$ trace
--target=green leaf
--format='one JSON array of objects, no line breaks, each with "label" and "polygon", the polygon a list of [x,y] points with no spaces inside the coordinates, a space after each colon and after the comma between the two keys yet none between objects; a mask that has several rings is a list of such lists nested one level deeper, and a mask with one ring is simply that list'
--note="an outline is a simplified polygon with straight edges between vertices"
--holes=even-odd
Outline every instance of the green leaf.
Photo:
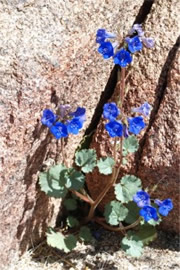
[{"label": "green leaf", "polygon": [[150,219],[150,220],[146,222],[143,217],[142,220],[141,218],[140,224],[143,225],[148,223],[149,225],[156,226],[160,224],[162,220],[160,216],[158,216],[159,218],[156,222],[154,219]]},{"label": "green leaf", "polygon": [[141,184],[141,180],[138,178],[132,175],[127,175],[123,177],[122,176],[121,182],[115,185],[115,191],[116,199],[122,202],[123,203],[128,203],[128,202],[133,200],[133,196],[137,191],[142,189]]},{"label": "green leaf", "polygon": [[125,219],[124,221],[128,224],[131,224],[135,222],[139,217],[139,212],[140,208],[137,205],[137,204],[132,201],[130,202],[126,205],[126,206],[128,210],[128,214]]},{"label": "green leaf", "polygon": [[68,171],[65,176],[65,184],[66,188],[76,190],[78,191],[79,190],[82,188],[83,188],[85,180],[85,176],[80,172],[75,170],[74,168],[70,168],[69,170],[68,168]]},{"label": "green leaf", "polygon": [[68,252],[69,252],[74,248],[76,247],[77,240],[75,236],[71,235],[65,238],[62,233],[58,232],[56,232],[51,228],[50,228],[46,235],[47,235],[47,241],[48,245],[49,245],[55,248],[62,250],[67,253]]},{"label": "green leaf", "polygon": [[74,199],[70,199],[72,198],[64,200],[64,204],[67,210],[71,210],[71,211],[76,209],[77,207],[77,201]]},{"label": "green leaf", "polygon": [[65,172],[66,174],[67,169],[64,165],[60,164],[58,165],[56,165],[50,168],[48,172],[49,179],[53,180],[52,179],[59,181],[61,178],[62,182],[60,183],[64,184],[63,179]]},{"label": "green leaf", "polygon": [[122,165],[127,165],[128,162],[127,159],[123,158],[122,161]]},{"label": "green leaf", "polygon": [[155,227],[152,226],[147,223],[141,226],[139,226],[139,230],[140,231],[136,232],[136,236],[138,237],[140,241],[142,241],[144,245],[147,245],[148,244],[157,238],[157,233]]},{"label": "green leaf", "polygon": [[127,236],[122,239],[121,246],[124,251],[129,255],[133,257],[140,257],[142,253],[143,249],[143,242],[139,240],[139,239],[135,234],[134,236],[133,232],[128,232]]},{"label": "green leaf", "polygon": [[76,218],[72,216],[68,216],[66,220],[68,226],[71,228],[79,226],[79,222]]},{"label": "green leaf", "polygon": [[115,163],[114,159],[110,157],[104,157],[106,158],[102,158],[97,162],[97,166],[98,168],[100,173],[106,175],[108,175],[112,173],[112,169]]},{"label": "green leaf", "polygon": [[110,203],[106,204],[104,214],[107,223],[109,223],[111,225],[118,225],[120,221],[123,221],[126,217],[128,213],[128,209],[121,203],[117,201],[111,201]]},{"label": "green leaf", "polygon": [[79,236],[81,240],[86,242],[91,241],[92,237],[92,236],[91,232],[89,228],[85,226],[82,226],[79,233]]},{"label": "green leaf", "polygon": [[41,172],[39,178],[39,183],[42,191],[44,191],[48,196],[56,198],[63,198],[65,197],[67,193],[67,189],[61,184],[59,180],[53,179],[50,177],[48,172]]},{"label": "green leaf", "polygon": [[94,149],[84,149],[76,153],[75,156],[75,161],[76,165],[81,167],[81,169],[84,173],[88,173],[93,171],[93,170],[96,165],[96,153]]},{"label": "green leaf", "polygon": [[69,235],[64,239],[64,243],[65,243],[67,249],[70,251],[76,247],[77,239],[74,235],[71,234]]},{"label": "green leaf", "polygon": [[137,151],[139,146],[138,140],[137,140],[136,136],[132,135],[129,136],[129,137],[123,140],[123,154],[124,156],[128,154],[128,152],[131,153],[133,153]]}]

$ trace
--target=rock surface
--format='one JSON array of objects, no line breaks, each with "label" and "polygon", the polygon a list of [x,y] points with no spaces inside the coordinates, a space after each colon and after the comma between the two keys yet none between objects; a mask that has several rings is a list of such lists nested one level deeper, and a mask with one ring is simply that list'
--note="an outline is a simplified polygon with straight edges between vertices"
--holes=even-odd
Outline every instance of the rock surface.
[{"label": "rock surface", "polygon": [[[179,173],[178,164],[180,127],[179,122],[179,88],[178,81],[180,74],[178,64],[179,57],[178,20],[179,15],[176,7],[177,1],[167,1],[157,0],[153,5],[150,13],[144,27],[148,35],[155,38],[156,42],[155,48],[151,50],[147,49],[143,49],[141,55],[135,54],[133,68],[128,70],[127,87],[129,90],[125,100],[125,109],[130,111],[131,107],[137,107],[146,101],[152,105],[153,109],[150,117],[148,121],[146,130],[139,135],[140,141],[140,147],[139,151],[131,160],[128,170],[124,168],[119,177],[126,173],[130,172],[138,176],[142,179],[144,186],[151,188],[159,182],[159,185],[152,197],[163,199],[168,198],[172,198],[174,206],[173,210],[168,217],[164,219],[162,227],[166,230],[180,232],[179,215],[179,210],[180,206],[179,199]],[[104,120],[101,119],[93,139],[91,146],[96,149],[99,157],[112,153],[112,146],[109,141],[107,133],[104,130]],[[96,170],[93,174],[89,174],[88,179],[88,188],[94,199],[96,198],[102,188],[108,181],[109,177],[100,176]],[[114,198],[113,188],[102,201],[99,208],[102,210],[105,204]],[[116,100],[117,93],[118,89],[116,89],[111,99],[112,101]]]},{"label": "rock surface", "polygon": [[[143,2],[142,0],[134,1],[104,1],[96,0],[88,1],[84,0],[74,1],[55,0],[51,1],[39,0],[0,0],[0,106],[1,110],[0,121],[1,125],[0,136],[0,225],[0,253],[1,269],[10,262],[14,257],[28,248],[29,244],[35,243],[43,235],[48,225],[54,225],[61,201],[49,199],[39,191],[38,180],[38,173],[44,163],[48,164],[52,161],[61,161],[58,144],[40,123],[41,113],[44,108],[56,109],[59,103],[69,103],[75,106],[87,106],[87,119],[85,129],[89,124],[98,100],[107,82],[112,65],[110,61],[105,64],[96,51],[97,47],[94,41],[94,36],[97,29],[103,27],[113,32],[117,32],[122,35],[126,33],[133,23]],[[83,131],[79,137],[69,137],[66,146],[66,154],[71,164],[74,151],[82,137]]]}]

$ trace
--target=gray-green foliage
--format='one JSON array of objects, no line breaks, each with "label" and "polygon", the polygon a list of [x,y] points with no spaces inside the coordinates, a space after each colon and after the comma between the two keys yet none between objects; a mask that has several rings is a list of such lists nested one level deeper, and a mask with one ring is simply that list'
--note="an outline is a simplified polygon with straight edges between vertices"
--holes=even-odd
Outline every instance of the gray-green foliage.
[{"label": "gray-green foliage", "polygon": [[40,173],[39,179],[39,183],[42,191],[44,191],[48,196],[58,198],[64,198],[67,193],[67,189],[65,187],[65,179],[64,177],[67,170],[66,167],[60,164],[61,165],[57,165],[50,168],[48,172],[44,172]]},{"label": "gray-green foliage", "polygon": [[139,238],[139,237],[134,234],[134,232],[129,231],[126,236],[122,239],[121,246],[124,251],[129,255],[133,257],[140,257],[142,253],[143,249],[143,243]]},{"label": "gray-green foliage", "polygon": [[47,235],[47,241],[48,245],[49,245],[55,248],[62,250],[67,253],[69,252],[76,247],[77,239],[74,235],[71,235],[71,234],[66,237],[61,233],[60,232],[56,232],[51,228],[50,228],[46,235]]},{"label": "gray-green foliage", "polygon": [[141,190],[141,180],[138,178],[132,175],[124,175],[126,176],[122,177],[120,183],[116,184],[115,187],[115,191],[116,199],[122,202],[123,203],[128,203],[128,202],[133,200],[133,195],[139,190]]},{"label": "gray-green foliage", "polygon": [[117,225],[126,218],[126,217],[128,213],[128,209],[120,202],[116,201],[112,201],[106,205],[105,208],[104,215],[107,223],[109,223],[111,225]]},{"label": "gray-green foliage", "polygon": [[79,237],[80,239],[85,242],[91,241],[92,237],[92,235],[90,230],[87,226],[83,226],[80,228]]},{"label": "gray-green foliage", "polygon": [[138,218],[139,217],[139,213],[140,209],[135,202],[131,201],[127,204],[126,205],[126,206],[128,210],[128,214],[125,219],[125,221],[127,224],[131,224],[135,222]]},{"label": "gray-green foliage", "polygon": [[65,184],[66,188],[70,189],[77,190],[77,191],[81,189],[84,185],[85,180],[85,176],[80,172],[74,169],[75,168],[69,168],[71,169],[67,169],[67,173],[65,175]]},{"label": "gray-green foliage", "polygon": [[66,209],[71,211],[76,209],[77,207],[77,201],[74,199],[71,198],[64,200],[64,205],[66,208]]},{"label": "gray-green foliage", "polygon": [[72,216],[68,216],[66,220],[67,225],[71,228],[79,226],[79,222],[76,218]]},{"label": "gray-green foliage", "polygon": [[137,140],[136,136],[132,135],[128,136],[130,137],[124,139],[123,142],[123,156],[125,156],[129,153],[133,153],[137,151],[139,146],[138,140]]},{"label": "gray-green foliage", "polygon": [[44,191],[48,196],[58,198],[63,198],[67,195],[68,189],[80,190],[84,185],[85,179],[85,177],[81,172],[77,171],[73,168],[67,169],[64,165],[60,164],[50,168],[47,172],[44,172],[40,173],[39,179],[39,183],[42,191]]},{"label": "gray-green foliage", "polygon": [[84,173],[88,173],[93,171],[93,170],[96,165],[96,154],[95,150],[91,149],[84,149],[77,152],[76,151],[75,158],[75,162],[77,166],[81,167],[81,169]]},{"label": "gray-green foliage", "polygon": [[147,223],[143,225],[140,225],[138,229],[140,229],[136,232],[136,236],[140,239],[139,240],[143,242],[144,245],[146,245],[150,243],[151,242],[156,239],[157,235],[157,231],[156,231],[155,227]]},{"label": "gray-green foliage", "polygon": [[105,158],[101,158],[97,163],[97,167],[98,167],[100,173],[106,175],[108,175],[112,173],[112,169],[115,163],[114,159],[110,157],[103,157]]}]

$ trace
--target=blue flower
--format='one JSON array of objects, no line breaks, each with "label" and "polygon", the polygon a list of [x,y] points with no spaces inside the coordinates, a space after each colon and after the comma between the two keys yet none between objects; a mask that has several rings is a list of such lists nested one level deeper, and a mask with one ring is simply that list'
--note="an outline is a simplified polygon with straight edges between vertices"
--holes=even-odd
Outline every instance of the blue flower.
[{"label": "blue flower", "polygon": [[110,137],[117,137],[115,136],[121,137],[123,134],[123,126],[121,122],[119,121],[120,122],[115,121],[111,121],[105,125],[105,128],[108,132]]},{"label": "blue flower", "polygon": [[85,116],[86,110],[87,109],[80,107],[78,107],[75,112],[70,113],[69,115],[75,117],[73,118],[78,118],[81,123],[82,121],[82,125],[83,123],[86,119],[86,114]]},{"label": "blue flower", "polygon": [[139,215],[143,217],[145,221],[149,221],[150,219],[154,219],[156,222],[158,219],[158,217],[156,208],[155,208],[151,206],[145,206],[140,210],[139,214],[141,214]]},{"label": "blue flower", "polygon": [[104,118],[111,120],[109,121],[115,120],[115,119],[120,113],[120,111],[114,102],[110,102],[112,103],[108,103],[104,104],[103,109],[103,114]]},{"label": "blue flower", "polygon": [[104,29],[98,29],[96,35],[96,43],[100,43],[104,42],[106,38],[114,38],[117,36],[113,33],[110,33],[108,32]]},{"label": "blue flower", "polygon": [[133,200],[137,205],[137,206],[141,208],[145,206],[150,205],[150,198],[149,194],[143,191],[139,191],[133,196]]},{"label": "blue flower", "polygon": [[68,135],[68,133],[66,125],[60,122],[56,122],[55,125],[51,126],[50,131],[55,137],[57,139],[59,139],[63,137],[67,137]]},{"label": "blue flower", "polygon": [[114,63],[120,65],[121,67],[125,67],[130,63],[132,62],[132,57],[129,52],[124,49],[121,49],[121,50],[117,52],[114,56]]},{"label": "blue flower", "polygon": [[47,126],[48,127],[52,126],[55,121],[56,121],[57,117],[51,110],[47,109],[46,108],[43,112],[43,117],[42,115],[41,122],[42,124]]},{"label": "blue flower", "polygon": [[140,37],[136,36],[132,38],[127,38],[126,41],[128,45],[128,48],[131,53],[135,53],[136,51],[140,51],[142,48],[142,43],[139,38]]},{"label": "blue flower", "polygon": [[110,43],[112,42],[102,42],[100,45],[99,49],[98,47],[98,52],[103,55],[103,58],[106,59],[107,59],[113,56],[114,54],[114,48],[112,44]]},{"label": "blue flower", "polygon": [[145,126],[144,120],[143,117],[139,116],[137,117],[128,118],[129,128],[129,132],[130,132],[136,135],[140,133],[140,132]]},{"label": "blue flower", "polygon": [[170,210],[171,211],[173,208],[173,204],[171,199],[166,199],[162,201],[157,199],[156,198],[155,202],[159,207],[159,213],[163,216],[167,216]]},{"label": "blue flower", "polygon": [[79,129],[81,129],[83,125],[79,118],[73,118],[73,119],[67,122],[67,127],[68,133],[77,134],[79,133]]},{"label": "blue flower", "polygon": [[151,105],[147,102],[145,102],[145,103],[141,105],[141,106],[137,108],[133,108],[132,111],[132,112],[136,112],[142,114],[147,117],[147,115],[148,117],[151,109]]}]

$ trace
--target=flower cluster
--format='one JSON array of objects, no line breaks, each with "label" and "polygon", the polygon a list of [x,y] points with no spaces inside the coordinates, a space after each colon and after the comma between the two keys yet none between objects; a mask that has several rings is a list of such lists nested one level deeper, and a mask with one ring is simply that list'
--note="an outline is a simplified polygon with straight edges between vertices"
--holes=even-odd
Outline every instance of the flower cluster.
[{"label": "flower cluster", "polygon": [[109,33],[104,29],[98,29],[97,33],[96,34],[96,41],[99,45],[98,52],[102,55],[104,59],[109,59],[107,58],[113,57],[114,61],[114,63],[119,65],[124,68],[129,64],[132,62],[132,54],[139,51],[143,49],[143,44],[148,48],[153,48],[154,44],[154,40],[151,38],[145,38],[144,33],[140,24],[135,24],[129,32],[127,37],[125,38],[123,47],[118,50],[115,53],[115,50],[118,44],[117,42],[112,43],[108,40],[106,39],[111,39],[116,37],[117,36],[113,33]]},{"label": "flower cluster", "polygon": [[[108,119],[109,121],[106,125],[105,123],[105,128],[108,132],[111,138],[112,137],[122,137],[120,136],[128,137],[129,133],[129,132],[136,135],[140,133],[140,132],[146,125],[142,116],[129,117],[125,120],[122,122],[121,120],[117,120],[117,118],[120,114],[120,110],[119,109],[114,102],[110,102],[112,103],[106,103],[103,108],[103,114],[104,118]],[[146,102],[141,106],[132,110],[134,112],[136,112],[145,116],[148,116],[150,112],[151,106]]]},{"label": "flower cluster", "polygon": [[[70,105],[61,105],[60,108],[60,115],[58,116],[54,114],[51,110],[47,109],[43,110],[43,115],[41,119],[41,123],[49,128],[51,133],[55,136],[56,140],[57,139],[63,138],[68,136],[68,134],[78,134],[80,129],[83,127],[83,124],[86,119],[85,112],[85,108],[78,107],[76,111],[72,112],[69,112],[70,108]],[[57,120],[59,119],[60,121]]]},{"label": "flower cluster", "polygon": [[157,199],[155,201],[155,205],[156,203],[159,207],[158,211],[157,210],[158,209],[152,206],[151,207],[151,203],[149,194],[147,192],[140,190],[142,191],[138,191],[133,197],[133,201],[137,204],[137,206],[141,208],[141,209],[139,213],[144,219],[146,221],[153,219],[156,221],[158,220],[158,213],[162,215],[163,216],[167,216],[169,212],[173,209],[173,204],[171,200],[172,199],[166,199],[162,201]]}]

